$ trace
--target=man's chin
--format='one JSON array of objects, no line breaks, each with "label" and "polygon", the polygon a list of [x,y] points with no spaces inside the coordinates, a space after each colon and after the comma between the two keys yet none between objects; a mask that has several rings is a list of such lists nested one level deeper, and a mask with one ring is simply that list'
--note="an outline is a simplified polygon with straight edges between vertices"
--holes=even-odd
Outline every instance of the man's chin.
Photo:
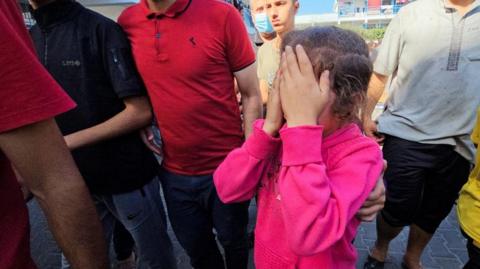
[{"label": "man's chin", "polygon": [[275,32],[280,34],[281,33],[285,31],[285,26],[283,25],[277,25],[279,26],[275,26],[273,27]]}]

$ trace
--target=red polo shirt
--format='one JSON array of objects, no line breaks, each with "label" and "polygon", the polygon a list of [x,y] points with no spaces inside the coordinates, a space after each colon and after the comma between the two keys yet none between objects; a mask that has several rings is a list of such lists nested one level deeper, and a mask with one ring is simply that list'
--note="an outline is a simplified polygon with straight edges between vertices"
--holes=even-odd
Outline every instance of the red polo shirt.
[{"label": "red polo shirt", "polygon": [[119,24],[123,27],[131,41],[134,57],[140,73],[147,87],[164,142],[164,167],[171,172],[187,175],[196,175],[211,174],[231,150],[241,145],[243,138],[242,124],[234,90],[234,80],[233,73],[249,66],[255,62],[255,54],[242,19],[237,10],[229,4],[215,0],[178,0],[163,14],[157,14],[150,11],[146,0],[125,10],[119,19]]},{"label": "red polo shirt", "polygon": [[[50,118],[73,107],[74,103],[54,81],[37,60],[36,55],[18,8],[17,0],[1,0],[0,5],[0,46],[2,50],[0,54],[0,134],[17,128]],[[7,158],[0,149],[0,269],[31,269],[36,268],[30,256],[29,237],[29,226],[27,209],[19,186]]]}]

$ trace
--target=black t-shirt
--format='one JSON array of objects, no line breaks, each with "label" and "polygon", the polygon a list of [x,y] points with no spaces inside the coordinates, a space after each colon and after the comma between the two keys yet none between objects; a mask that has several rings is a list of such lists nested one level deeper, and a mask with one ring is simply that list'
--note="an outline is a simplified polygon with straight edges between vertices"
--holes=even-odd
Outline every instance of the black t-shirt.
[{"label": "black t-shirt", "polygon": [[[146,95],[146,90],[136,70],[132,57],[129,43],[122,29],[113,21],[70,0],[60,0],[32,12],[37,23],[30,31],[41,61],[55,79],[78,105],[76,109],[55,117],[64,136],[99,124],[113,117],[125,108],[123,98]],[[153,155],[142,142],[137,131],[129,134],[78,149],[71,152],[80,171],[92,193],[99,194],[109,194],[127,192],[140,188],[155,176],[158,165]]]}]

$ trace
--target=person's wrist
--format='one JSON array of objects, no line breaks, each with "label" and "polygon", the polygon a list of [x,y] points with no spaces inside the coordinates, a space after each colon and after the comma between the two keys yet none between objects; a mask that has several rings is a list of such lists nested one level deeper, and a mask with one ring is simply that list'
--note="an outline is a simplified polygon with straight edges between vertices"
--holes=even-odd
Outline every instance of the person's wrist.
[{"label": "person's wrist", "polygon": [[273,137],[277,137],[279,135],[278,130],[280,128],[274,127],[276,126],[268,121],[265,121],[265,122],[262,129],[265,133]]},{"label": "person's wrist", "polygon": [[73,134],[64,136],[65,142],[69,150],[75,150],[78,146],[78,145],[75,138]]},{"label": "person's wrist", "polygon": [[311,117],[311,116],[309,117],[295,117],[287,120],[287,123],[288,127],[306,126],[311,125],[318,125],[318,122],[316,117]]},{"label": "person's wrist", "polygon": [[366,112],[362,117],[363,122],[369,122],[373,121],[372,117],[372,113],[370,113]]}]

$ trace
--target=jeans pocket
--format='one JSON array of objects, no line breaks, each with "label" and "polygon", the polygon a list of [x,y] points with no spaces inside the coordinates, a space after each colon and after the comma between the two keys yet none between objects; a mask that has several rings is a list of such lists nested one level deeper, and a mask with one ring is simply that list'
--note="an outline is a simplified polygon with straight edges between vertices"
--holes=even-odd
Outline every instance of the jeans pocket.
[{"label": "jeans pocket", "polygon": [[127,230],[131,230],[134,229],[143,223],[151,215],[153,211],[153,207],[151,204],[152,200],[147,196],[144,190],[147,185],[141,188],[131,192],[127,193],[118,194],[112,195],[112,199],[116,213],[117,213],[118,217],[124,225]]}]

